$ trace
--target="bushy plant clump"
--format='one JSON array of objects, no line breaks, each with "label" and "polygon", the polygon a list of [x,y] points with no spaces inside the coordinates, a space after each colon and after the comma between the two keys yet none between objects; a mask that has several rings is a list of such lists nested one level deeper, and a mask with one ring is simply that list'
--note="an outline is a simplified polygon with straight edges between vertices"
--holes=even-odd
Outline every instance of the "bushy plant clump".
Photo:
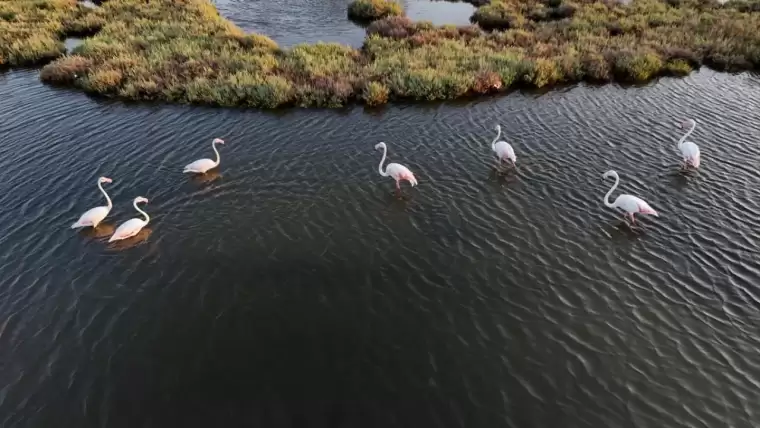
[{"label": "bushy plant clump", "polygon": [[95,33],[102,25],[103,21],[91,14],[89,9],[77,4],[76,0],[14,0],[10,1],[0,1],[0,67],[33,65],[49,61],[64,54],[65,50],[62,40],[67,36]]},{"label": "bushy plant clump", "polygon": [[348,17],[354,20],[361,21],[372,21],[391,16],[400,16],[404,14],[401,4],[394,0],[353,0],[348,7]]},{"label": "bushy plant clump", "polygon": [[[45,67],[40,75],[44,81],[75,86],[94,93],[121,98],[268,108],[291,106],[337,107],[356,101],[373,106],[400,99],[439,100],[503,91],[518,85],[537,87],[582,81],[645,81],[661,75],[684,75],[703,64],[721,70],[760,69],[760,14],[755,2],[734,0],[723,5],[706,0],[634,0],[627,5],[608,0],[495,0],[479,9],[472,19],[481,25],[461,26],[435,26],[427,22],[414,22],[403,16],[390,16],[371,23],[361,50],[337,44],[305,44],[284,50],[266,36],[245,33],[220,16],[208,0],[110,0],[86,18],[87,22],[103,23],[99,34],[86,40],[72,55],[63,57]],[[53,21],[70,27],[77,19]],[[50,38],[64,30],[55,29]]]}]

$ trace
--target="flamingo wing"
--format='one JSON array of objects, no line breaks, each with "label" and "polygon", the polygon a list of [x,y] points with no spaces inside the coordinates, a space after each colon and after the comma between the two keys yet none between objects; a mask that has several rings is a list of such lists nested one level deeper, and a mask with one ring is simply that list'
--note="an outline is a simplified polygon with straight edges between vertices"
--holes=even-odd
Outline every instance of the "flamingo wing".
[{"label": "flamingo wing", "polygon": [[133,218],[120,225],[116,230],[109,240],[109,242],[126,239],[135,235],[145,226],[146,222],[142,219],[137,218]]},{"label": "flamingo wing", "polygon": [[392,163],[387,165],[386,172],[398,181],[405,180],[409,182],[413,187],[418,184],[416,179],[413,173],[406,167],[402,165],[396,163]]},{"label": "flamingo wing", "polygon": [[110,210],[107,206],[99,206],[91,209],[82,214],[78,221],[71,225],[72,230],[73,229],[90,226],[95,227],[106,217]]},{"label": "flamingo wing", "polygon": [[658,213],[645,201],[639,198],[635,198],[637,199],[638,213],[652,215],[656,217],[658,216]]},{"label": "flamingo wing", "polygon": [[189,173],[187,172],[196,173],[204,173],[210,169],[216,166],[216,163],[210,159],[201,159],[193,162],[185,166],[183,173]]}]

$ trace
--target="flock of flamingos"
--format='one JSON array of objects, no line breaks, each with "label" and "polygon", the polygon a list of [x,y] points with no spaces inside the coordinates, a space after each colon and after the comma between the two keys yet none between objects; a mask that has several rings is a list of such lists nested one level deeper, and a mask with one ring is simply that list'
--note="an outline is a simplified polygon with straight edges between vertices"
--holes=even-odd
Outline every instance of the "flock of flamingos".
[{"label": "flock of flamingos", "polygon": [[[658,216],[657,212],[643,199],[629,194],[623,194],[617,197],[614,202],[610,202],[609,198],[614,190],[618,187],[620,179],[618,175],[613,169],[604,173],[603,178],[614,177],[615,183],[605,196],[603,201],[606,206],[615,209],[620,209],[624,211],[624,220],[630,218],[631,224],[635,224],[634,214],[644,214]],[[112,183],[111,179],[107,177],[98,177],[98,187],[106,199],[107,205],[93,208],[85,212],[70,228],[74,229],[88,227],[96,228],[105,218],[111,210],[113,205],[111,199],[102,187],[102,183]],[[690,168],[697,169],[700,164],[700,152],[696,143],[684,141],[696,129],[696,122],[692,119],[688,119],[680,125],[682,129],[690,128],[682,138],[678,141],[677,146],[682,155],[681,169],[686,171]],[[387,154],[387,146],[383,141],[374,146],[376,150],[383,149],[383,155],[377,170],[381,176],[394,178],[396,185],[396,191],[400,192],[400,181],[408,181],[412,187],[418,184],[414,175],[407,167],[397,163],[390,163],[383,169]],[[150,216],[138,207],[138,203],[147,203],[148,199],[139,195],[133,202],[133,207],[145,218],[133,218],[121,224],[115,231],[108,242],[122,240],[135,236],[150,222]],[[505,141],[498,141],[501,136],[501,128],[498,124],[495,129],[499,133],[490,145],[497,158],[497,168],[501,167],[502,163],[508,162],[512,167],[516,166],[516,155],[511,145]],[[215,138],[212,142],[212,148],[216,155],[216,160],[206,159],[199,159],[185,166],[182,173],[204,174],[220,164],[220,157],[216,144],[224,144],[223,139]]]}]

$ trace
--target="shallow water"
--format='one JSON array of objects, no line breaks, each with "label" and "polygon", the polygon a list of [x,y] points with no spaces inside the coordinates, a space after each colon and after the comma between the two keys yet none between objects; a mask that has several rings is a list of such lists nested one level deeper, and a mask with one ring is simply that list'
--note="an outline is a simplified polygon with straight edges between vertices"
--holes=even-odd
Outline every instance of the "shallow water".
[{"label": "shallow water", "polygon": [[[299,43],[334,42],[358,47],[362,45],[365,35],[365,28],[347,19],[347,7],[350,2],[346,0],[287,0],[275,2],[256,0],[213,0],[221,14],[247,32],[256,32],[267,35],[283,46],[288,47]],[[407,16],[416,21],[426,20],[438,25],[448,24],[469,25],[469,19],[475,9],[471,4],[462,2],[433,1],[427,0],[403,0],[402,2]]]},{"label": "shallow water", "polygon": [[[760,397],[760,284],[758,280],[760,77],[704,71],[682,80],[667,79],[641,88],[576,87],[540,95],[521,93],[469,102],[336,111],[296,110],[278,113],[157,105],[128,105],[40,85],[35,70],[0,73],[0,170],[0,245],[3,249],[0,300],[0,427],[185,427],[189,426],[330,427],[755,427],[760,421],[755,405]],[[616,227],[618,216],[600,202],[612,183],[600,178],[611,167],[621,173],[621,190],[647,199],[662,216],[642,219],[639,234]],[[701,123],[692,138],[703,150],[703,169],[693,177],[677,176],[676,123],[687,116]],[[411,167],[420,183],[396,200],[392,180],[378,176],[376,142],[388,142],[390,160]],[[98,232],[68,229],[83,211],[104,202],[95,186],[98,175],[108,175],[115,208]],[[151,222],[144,234],[116,246],[105,242],[115,226],[136,215],[130,203],[137,196],[147,196]],[[497,177],[489,145],[499,122],[518,155],[519,172]],[[225,138],[219,172],[199,180],[180,174],[184,164],[209,155],[213,137]]]},{"label": "shallow water", "polygon": [[84,43],[84,39],[80,38],[70,37],[71,38],[66,38],[64,41],[64,45],[66,49],[67,52],[70,53],[76,48],[82,44]]}]

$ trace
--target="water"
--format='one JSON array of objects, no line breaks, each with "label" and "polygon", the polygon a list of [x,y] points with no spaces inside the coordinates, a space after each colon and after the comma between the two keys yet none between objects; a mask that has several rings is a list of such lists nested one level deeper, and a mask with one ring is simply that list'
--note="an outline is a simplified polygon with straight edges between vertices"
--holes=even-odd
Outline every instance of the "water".
[{"label": "water", "polygon": [[[356,47],[362,46],[365,35],[365,28],[347,19],[348,0],[289,0],[276,2],[255,0],[215,0],[215,4],[222,15],[229,19],[247,32],[257,32],[271,37],[282,46],[286,47],[301,43],[313,43],[317,41],[342,43]],[[469,3],[422,0],[404,0],[402,2],[407,16],[416,21],[423,20],[430,21],[437,25],[449,24],[462,25],[470,25],[469,19],[475,8]]]},{"label": "water", "polygon": [[[378,110],[295,110],[278,113],[114,102],[39,84],[36,70],[0,73],[0,249],[0,427],[185,427],[189,426],[326,427],[756,427],[760,421],[755,405],[760,397],[760,290],[758,285],[760,78],[751,74],[729,75],[705,70],[685,79],[667,79],[640,88],[580,87],[454,103],[394,106]],[[661,213],[660,219],[642,218],[639,234],[617,227],[619,217],[600,202],[612,183],[600,178],[611,167],[621,174],[620,192],[639,194]],[[676,124],[688,116],[700,123],[692,138],[703,149],[703,169],[693,177],[677,176]],[[390,160],[411,167],[421,184],[396,199],[392,180],[378,176],[376,142],[388,142]],[[95,185],[100,174],[115,179],[107,188],[116,205],[99,231],[72,231],[68,227],[85,210],[104,203]],[[112,246],[105,242],[115,226],[136,215],[130,203],[137,196],[147,196],[151,223],[137,238]],[[489,143],[499,122],[518,153],[518,174],[494,175]],[[210,155],[213,137],[225,138],[219,172],[201,179],[180,174],[185,163]]]},{"label": "water", "polygon": [[67,52],[70,53],[76,48],[82,44],[84,43],[84,39],[80,38],[71,37],[64,39],[64,45],[65,47]]}]

